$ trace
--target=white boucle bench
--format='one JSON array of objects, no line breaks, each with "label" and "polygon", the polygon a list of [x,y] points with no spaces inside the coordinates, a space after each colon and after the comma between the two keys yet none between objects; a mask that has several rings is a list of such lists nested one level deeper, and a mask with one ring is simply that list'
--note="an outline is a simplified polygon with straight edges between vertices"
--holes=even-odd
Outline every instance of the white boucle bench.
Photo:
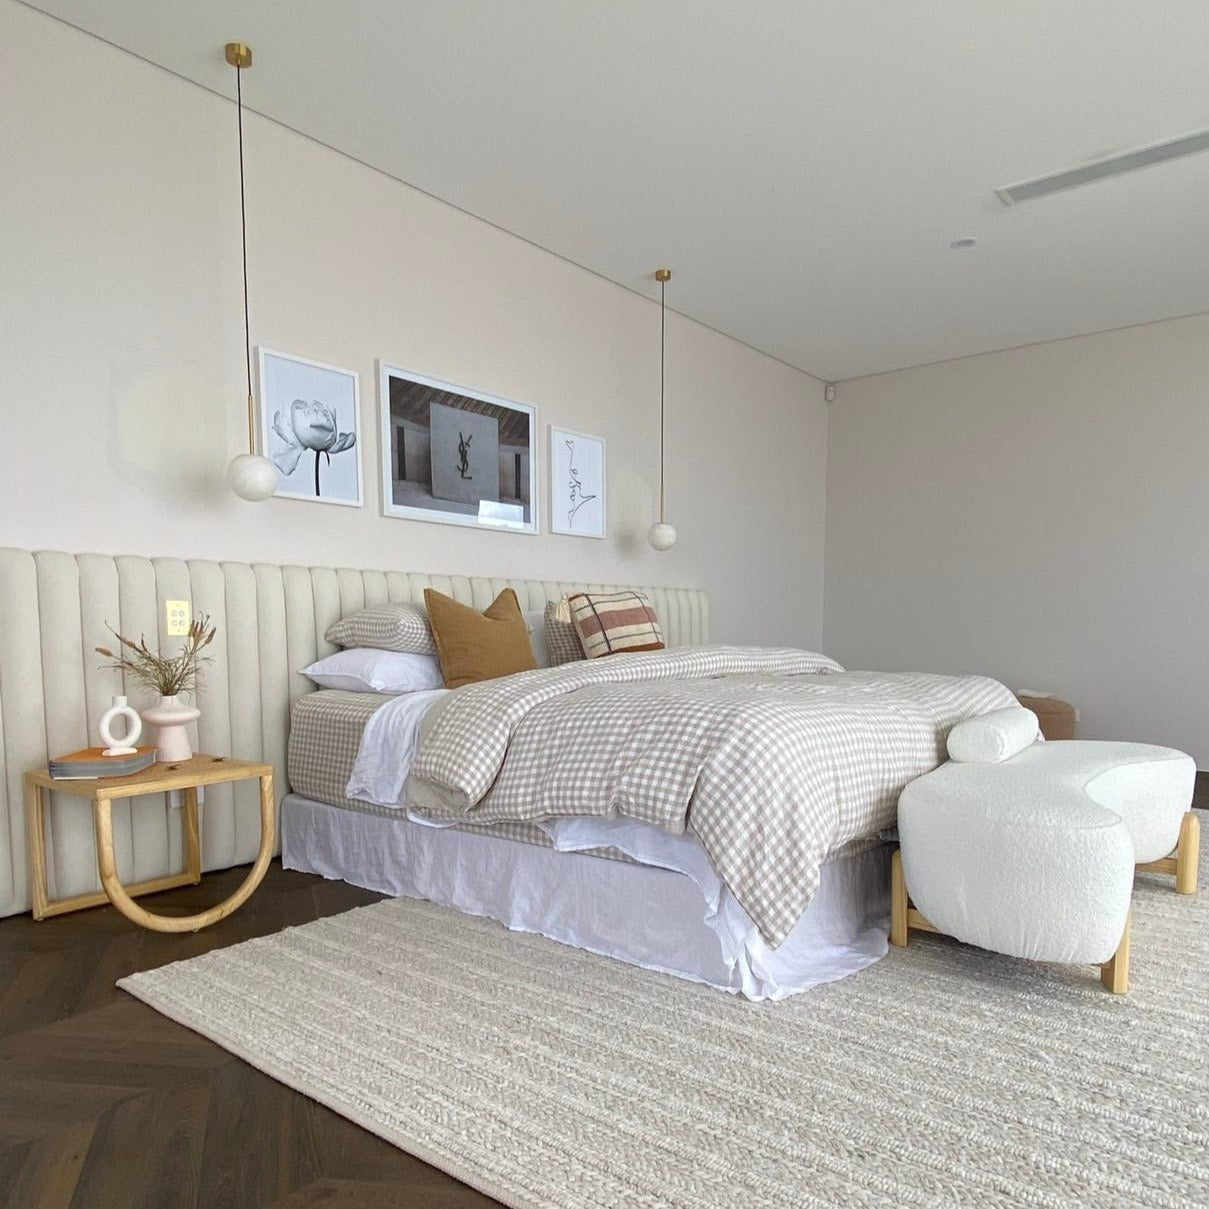
[{"label": "white boucle bench", "polygon": [[893,861],[891,944],[906,945],[910,928],[942,933],[992,951],[1039,961],[1100,964],[1103,984],[1118,994],[1128,990],[1129,911],[1135,870],[1175,873],[1178,892],[1195,893],[1199,852],[1199,825],[1190,805],[1196,771],[1192,758],[1172,749],[1141,744],[1074,741],[1037,743],[1036,717],[1026,710],[1004,710],[959,724],[949,736],[950,762],[909,784],[899,798],[898,826],[901,846]]}]

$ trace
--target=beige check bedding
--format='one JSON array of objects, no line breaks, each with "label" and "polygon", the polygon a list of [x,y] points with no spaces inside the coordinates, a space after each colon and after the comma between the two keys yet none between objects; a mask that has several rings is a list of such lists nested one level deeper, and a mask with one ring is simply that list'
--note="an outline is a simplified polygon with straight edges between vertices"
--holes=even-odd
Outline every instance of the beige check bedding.
[{"label": "beige check bedding", "polygon": [[[359,748],[363,731],[371,715],[392,697],[388,695],[337,690],[322,690],[300,697],[292,709],[287,758],[287,771],[292,791],[312,800],[356,812],[387,817],[406,818],[406,811],[348,798],[346,789]],[[458,829],[490,834],[549,848],[553,845],[547,834],[532,821],[508,820],[497,824],[461,824]],[[593,854],[620,858],[622,854],[593,849]]]},{"label": "beige check bedding", "polygon": [[721,878],[749,914],[767,943],[775,947],[790,933],[818,886],[821,864],[837,849],[894,824],[898,794],[909,781],[943,763],[946,734],[960,720],[1016,703],[1008,688],[988,678],[911,673],[846,672],[823,655],[787,649],[707,647],[610,656],[468,686],[438,701],[426,719],[408,787],[408,800],[431,815],[494,824],[570,815],[624,816],[678,833],[690,827],[702,843]]}]

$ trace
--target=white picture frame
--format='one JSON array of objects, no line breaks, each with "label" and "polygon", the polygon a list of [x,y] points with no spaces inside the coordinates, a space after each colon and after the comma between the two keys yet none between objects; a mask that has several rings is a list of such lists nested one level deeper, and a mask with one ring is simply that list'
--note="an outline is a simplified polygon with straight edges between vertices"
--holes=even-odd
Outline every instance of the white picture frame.
[{"label": "white picture frame", "polygon": [[549,428],[550,484],[550,531],[556,534],[603,539],[607,536],[606,468],[605,439],[551,424]]},{"label": "white picture frame", "polygon": [[257,347],[261,451],[277,466],[280,483],[274,497],[353,507],[363,506],[363,477],[359,374],[350,370],[263,347]]},{"label": "white picture frame", "polygon": [[383,516],[500,531],[533,534],[539,533],[538,414],[535,406],[413,372],[379,360],[378,371],[380,468]]}]

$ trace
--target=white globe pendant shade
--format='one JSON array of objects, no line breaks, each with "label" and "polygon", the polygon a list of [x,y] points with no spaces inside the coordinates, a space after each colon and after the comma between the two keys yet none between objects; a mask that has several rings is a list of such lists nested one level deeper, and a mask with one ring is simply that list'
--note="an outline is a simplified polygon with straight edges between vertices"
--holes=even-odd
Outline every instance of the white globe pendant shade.
[{"label": "white globe pendant shade", "polygon": [[672,524],[661,521],[652,525],[648,532],[648,542],[656,551],[666,551],[675,545],[677,538],[677,531]]},{"label": "white globe pendant shade", "polygon": [[277,467],[267,458],[249,453],[236,456],[227,467],[227,481],[233,492],[242,499],[252,502],[262,501],[272,496],[280,485]]}]

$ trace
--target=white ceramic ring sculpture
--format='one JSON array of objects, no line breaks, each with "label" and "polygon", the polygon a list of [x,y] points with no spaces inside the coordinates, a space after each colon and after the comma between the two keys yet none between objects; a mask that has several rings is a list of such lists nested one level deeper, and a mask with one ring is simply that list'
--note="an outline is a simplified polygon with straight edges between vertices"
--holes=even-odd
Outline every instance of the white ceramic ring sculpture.
[{"label": "white ceramic ring sculpture", "polygon": [[[99,722],[99,735],[105,746],[103,755],[108,757],[135,754],[136,750],[135,744],[142,733],[142,720],[137,711],[130,706],[126,696],[114,696],[112,700],[112,705],[102,716]],[[127,718],[127,727],[125,736],[119,740],[112,735],[111,724],[119,716]]]}]

